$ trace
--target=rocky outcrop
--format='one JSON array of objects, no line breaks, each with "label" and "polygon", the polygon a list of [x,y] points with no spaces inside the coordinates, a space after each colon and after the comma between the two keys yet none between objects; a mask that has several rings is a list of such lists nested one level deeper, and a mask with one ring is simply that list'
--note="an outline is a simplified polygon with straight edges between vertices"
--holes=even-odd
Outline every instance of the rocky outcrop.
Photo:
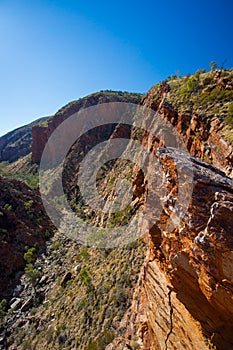
[{"label": "rocky outcrop", "polygon": [[[207,161],[219,168],[226,171],[227,175],[233,175],[232,171],[233,167],[233,148],[231,139],[229,136],[231,128],[227,129],[224,120],[226,118],[229,102],[233,100],[232,77],[227,78],[223,78],[217,72],[213,78],[208,75],[207,79],[212,79],[214,83],[206,86],[215,91],[216,97],[209,97],[207,91],[207,96],[203,97],[206,93],[203,85],[200,81],[200,88],[198,92],[189,95],[183,103],[182,96],[182,87],[184,90],[185,82],[176,84],[178,87],[171,88],[169,83],[163,82],[152,88],[143,98],[141,104],[156,111],[164,118],[170,122],[179,133],[191,155]],[[206,104],[204,109],[199,100]]]},{"label": "rocky outcrop", "polygon": [[[233,346],[232,322],[233,312],[233,234],[233,181],[223,173],[209,164],[170,149],[158,148],[156,155],[163,169],[165,176],[166,198],[160,199],[163,204],[159,219],[155,217],[155,213],[151,212],[150,221],[154,219],[155,223],[148,231],[144,230],[146,240],[148,248],[146,258],[141,270],[139,282],[134,294],[132,306],[127,312],[122,320],[122,324],[127,324],[125,335],[114,340],[106,349],[111,350],[136,347],[137,349],[152,350],[176,350],[188,349],[193,350],[206,349],[230,350]],[[179,183],[174,165],[193,168],[193,190],[187,212],[179,225],[175,227],[168,224],[176,203]],[[138,181],[137,185],[141,189],[143,184]]]},{"label": "rocky outcrop", "polygon": [[34,126],[46,121],[47,117],[41,118],[32,123],[25,126],[19,128],[13,131],[8,133],[0,138],[0,162],[7,161],[11,163],[16,161],[22,157],[26,156],[31,152],[32,134],[32,129]]},{"label": "rocky outcrop", "polygon": [[[210,342],[219,349],[231,349],[233,345],[232,326],[231,322],[233,315],[233,281],[232,270],[233,238],[232,234],[233,224],[233,183],[217,170],[192,158],[185,159],[162,149],[158,151],[158,156],[164,167],[165,172],[171,176],[171,172],[174,162],[186,162],[186,166],[194,167],[194,187],[191,202],[185,217],[181,225],[170,232],[159,227],[161,238],[156,247],[155,240],[156,236],[153,230],[149,233],[149,250],[144,269],[143,289],[141,301],[147,311],[147,321],[142,336],[149,349],[193,349],[208,348],[206,344]],[[170,193],[174,193],[173,189],[177,184],[175,172],[169,181]]]},{"label": "rocky outcrop", "polygon": [[[165,174],[166,200],[162,199],[163,207],[159,220],[156,214],[156,208],[150,210],[151,220],[155,219],[155,224],[147,234],[148,252],[141,274],[142,282],[142,288],[140,292],[140,302],[135,305],[135,315],[137,322],[134,330],[128,327],[128,338],[136,337],[138,344],[143,343],[145,349],[161,350],[166,349],[232,349],[233,345],[232,327],[233,305],[233,278],[232,274],[233,266],[233,182],[226,176],[225,172],[230,175],[232,167],[232,144],[224,138],[226,130],[221,118],[213,115],[207,117],[192,110],[185,112],[168,102],[171,89],[167,83],[162,83],[157,89],[152,88],[144,98],[142,104],[157,111],[161,117],[170,122],[179,134],[191,155],[207,160],[222,170],[222,172],[208,163],[186,155],[163,148],[158,148],[159,142],[151,140],[145,132],[142,143],[157,156]],[[166,224],[171,216],[178,198],[179,186],[176,168],[178,164],[180,168],[193,169],[193,189],[187,212],[179,226],[169,230]],[[142,189],[146,187],[145,179],[136,170],[134,188],[134,192],[142,194]],[[222,89],[230,90],[232,80],[215,77],[215,83]],[[146,190],[144,190],[144,199],[146,202]],[[147,169],[150,174],[154,169]]]},{"label": "rocky outcrop", "polygon": [[[232,326],[233,308],[233,207],[233,182],[226,174],[230,175],[232,167],[232,145],[224,137],[225,128],[221,118],[216,116],[207,117],[192,111],[183,112],[168,102],[171,89],[168,83],[162,83],[157,87],[151,89],[142,101],[142,105],[153,109],[159,113],[162,119],[169,121],[181,138],[190,154],[199,158],[189,157],[188,154],[164,148],[157,148],[162,145],[159,139],[151,138],[148,132],[144,132],[141,143],[156,156],[163,169],[166,192],[166,197],[159,198],[159,190],[153,194],[162,207],[161,213],[158,218],[156,206],[149,208],[149,222],[154,222],[149,231],[143,230],[148,247],[148,252],[141,272],[140,283],[135,291],[139,296],[139,301],[133,303],[130,320],[124,337],[116,339],[106,348],[109,350],[129,347],[133,344],[139,348],[149,350],[216,349],[223,350],[233,348]],[[177,174],[177,166],[182,169],[193,169],[193,188],[186,214],[179,225],[172,229],[168,224],[177,202],[180,186]],[[133,179],[134,195],[146,205],[147,199],[147,180],[140,169],[135,168]],[[216,76],[218,86],[222,89],[231,89],[229,79],[219,82]],[[151,175],[154,171],[153,165],[146,172]],[[122,321],[126,322],[128,313]],[[199,159],[207,159],[208,163]],[[210,163],[218,167],[213,167]]]}]

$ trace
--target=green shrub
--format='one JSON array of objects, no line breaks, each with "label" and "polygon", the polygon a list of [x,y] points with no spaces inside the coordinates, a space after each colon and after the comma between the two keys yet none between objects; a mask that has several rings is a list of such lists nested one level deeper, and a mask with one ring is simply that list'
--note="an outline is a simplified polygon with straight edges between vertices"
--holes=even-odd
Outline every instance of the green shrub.
[{"label": "green shrub", "polygon": [[51,251],[56,250],[60,247],[60,242],[58,240],[54,240],[50,246],[50,249]]},{"label": "green shrub", "polygon": [[0,321],[6,314],[6,306],[7,302],[6,299],[2,299],[0,303]]},{"label": "green shrub", "polygon": [[231,90],[221,90],[220,88],[216,87],[210,92],[203,92],[199,97],[199,103],[204,106],[207,105],[212,104],[216,104],[216,102],[228,102],[232,100],[233,100],[233,91]]},{"label": "green shrub", "polygon": [[25,269],[26,281],[32,285],[34,287],[37,283],[37,282],[41,276],[41,272],[34,268],[33,264],[30,263],[26,265]]},{"label": "green shrub", "polygon": [[2,173],[5,168],[9,165],[9,162],[7,161],[4,161],[0,162],[0,173]]},{"label": "green shrub", "polygon": [[86,261],[89,259],[90,255],[88,251],[88,248],[86,247],[83,249],[82,249],[78,255],[78,257],[80,257],[84,259]]},{"label": "green shrub", "polygon": [[51,237],[51,232],[48,230],[46,230],[45,235],[46,240],[47,239]]},{"label": "green shrub", "polygon": [[29,264],[35,262],[36,258],[36,251],[35,247],[33,247],[29,249],[28,250],[24,255],[24,260]]},{"label": "green shrub", "polygon": [[228,112],[226,118],[225,117],[225,122],[228,126],[233,127],[233,103],[231,103],[228,108]]},{"label": "green shrub", "polygon": [[115,337],[116,336],[114,332],[111,330],[106,329],[106,330],[99,335],[97,339],[92,342],[87,346],[86,350],[94,350],[105,349],[107,345],[111,343]]},{"label": "green shrub", "polygon": [[5,209],[9,211],[10,211],[14,208],[11,207],[13,206],[9,204],[5,204],[4,206],[4,210]]},{"label": "green shrub", "polygon": [[34,200],[30,200],[26,202],[25,201],[24,206],[27,211],[29,211],[31,207],[32,207],[34,202],[32,201]]},{"label": "green shrub", "polygon": [[189,78],[189,79],[186,84],[186,88],[189,93],[196,92],[198,88],[199,82],[199,75],[195,76],[195,74],[193,77]]},{"label": "green shrub", "polygon": [[213,81],[213,78],[210,76],[208,76],[204,78],[203,83],[204,86],[210,85]]},{"label": "green shrub", "polygon": [[90,286],[91,282],[91,278],[88,272],[88,270],[85,266],[84,269],[83,267],[79,274],[79,279],[81,282],[82,283],[86,286]]},{"label": "green shrub", "polygon": [[217,69],[218,65],[215,61],[211,61],[210,64],[211,71],[213,71]]}]

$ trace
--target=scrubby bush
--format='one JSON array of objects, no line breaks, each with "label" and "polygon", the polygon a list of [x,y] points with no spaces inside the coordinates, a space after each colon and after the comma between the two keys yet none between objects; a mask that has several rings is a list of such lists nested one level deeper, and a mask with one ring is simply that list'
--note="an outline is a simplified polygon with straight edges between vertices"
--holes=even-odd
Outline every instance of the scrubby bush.
[{"label": "scrubby bush", "polygon": [[28,250],[24,255],[24,259],[28,264],[33,263],[36,259],[36,251],[35,247],[33,247],[29,249]]},{"label": "scrubby bush", "polygon": [[197,91],[198,86],[199,82],[199,75],[195,76],[195,74],[193,77],[189,78],[188,82],[187,80],[186,88],[189,93],[191,93]]},{"label": "scrubby bush", "polygon": [[226,118],[225,117],[225,122],[228,126],[233,127],[233,103],[231,103],[228,108],[228,112]]},{"label": "scrubby bush", "polygon": [[227,102],[232,100],[233,98],[233,91],[231,90],[221,90],[220,88],[216,87],[210,92],[203,92],[200,97],[200,103],[203,105],[214,104],[219,101],[223,102]]},{"label": "scrubby bush", "polygon": [[91,278],[86,267],[85,267],[80,271],[79,275],[79,279],[81,282],[82,283],[86,286],[90,286],[91,282]]},{"label": "scrubby bush", "polygon": [[34,268],[33,264],[30,263],[26,265],[25,269],[25,273],[27,282],[31,284],[34,287],[37,283],[37,282],[41,276],[41,272],[38,270]]},{"label": "scrubby bush", "polygon": [[6,306],[7,302],[6,299],[2,299],[0,303],[0,322],[5,315],[6,313]]},{"label": "scrubby bush", "polygon": [[218,65],[215,61],[211,61],[210,64],[211,71],[213,71],[217,69]]},{"label": "scrubby bush", "polygon": [[208,77],[205,77],[203,81],[203,85],[206,86],[212,83],[213,82],[213,78],[210,76],[206,76]]}]

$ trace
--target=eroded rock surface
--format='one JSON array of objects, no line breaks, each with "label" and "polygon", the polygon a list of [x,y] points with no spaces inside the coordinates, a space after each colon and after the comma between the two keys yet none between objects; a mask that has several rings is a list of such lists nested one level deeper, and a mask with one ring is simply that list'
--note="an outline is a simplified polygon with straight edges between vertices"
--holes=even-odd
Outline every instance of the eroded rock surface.
[{"label": "eroded rock surface", "polygon": [[[233,345],[232,319],[233,315],[233,259],[233,193],[232,180],[223,173],[209,164],[170,149],[159,148],[156,154],[164,170],[166,177],[167,198],[169,198],[169,207],[165,201],[157,224],[148,231],[145,238],[148,244],[147,256],[141,272],[140,302],[135,304],[133,312],[137,321],[129,324],[126,338],[124,340],[130,344],[130,339],[135,338],[139,344],[143,343],[142,349],[160,350],[167,349],[207,349],[211,346],[218,349],[232,349]],[[173,227],[167,225],[170,219],[176,201],[179,188],[175,166],[181,163],[185,166],[193,169],[193,191],[187,211],[179,226]],[[117,349],[121,349],[121,345],[115,343]]]}]

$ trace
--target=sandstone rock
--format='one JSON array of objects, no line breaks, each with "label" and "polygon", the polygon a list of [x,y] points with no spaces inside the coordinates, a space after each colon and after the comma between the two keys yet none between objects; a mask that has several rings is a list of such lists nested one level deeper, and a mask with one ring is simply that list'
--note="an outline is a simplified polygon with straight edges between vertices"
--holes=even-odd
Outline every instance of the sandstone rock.
[{"label": "sandstone rock", "polygon": [[0,335],[0,344],[3,344],[5,342],[6,336],[6,331],[3,331]]},{"label": "sandstone rock", "polygon": [[81,267],[80,265],[76,265],[74,268],[74,273],[77,275],[80,273]]},{"label": "sandstone rock", "polygon": [[[233,282],[232,278],[233,264],[233,182],[217,169],[210,165],[194,158],[190,158],[168,149],[158,149],[157,155],[164,166],[165,173],[174,163],[182,162],[194,170],[194,184],[192,196],[185,218],[180,226],[170,231],[165,231],[158,241],[156,230],[151,229],[149,233],[149,252],[144,270],[140,303],[143,313],[137,308],[136,312],[138,324],[145,349],[178,349],[209,349],[208,342],[222,350],[233,348],[232,320],[233,316]],[[175,178],[167,177],[167,181],[174,187],[176,182]],[[168,183],[169,193],[175,194]],[[146,328],[141,326],[146,322]],[[159,229],[163,230],[164,224]]]},{"label": "sandstone rock", "polygon": [[10,306],[10,308],[16,310],[20,308],[22,304],[22,300],[19,298],[17,298]]},{"label": "sandstone rock", "polygon": [[49,277],[48,275],[43,275],[38,283],[40,285],[45,284],[47,281]]},{"label": "sandstone rock", "polygon": [[71,272],[67,272],[64,276],[61,282],[61,286],[64,287],[65,287],[68,281],[71,280],[72,276],[72,273]]},{"label": "sandstone rock", "polygon": [[24,312],[30,309],[33,305],[33,298],[31,297],[25,301],[21,308],[21,311]]}]

